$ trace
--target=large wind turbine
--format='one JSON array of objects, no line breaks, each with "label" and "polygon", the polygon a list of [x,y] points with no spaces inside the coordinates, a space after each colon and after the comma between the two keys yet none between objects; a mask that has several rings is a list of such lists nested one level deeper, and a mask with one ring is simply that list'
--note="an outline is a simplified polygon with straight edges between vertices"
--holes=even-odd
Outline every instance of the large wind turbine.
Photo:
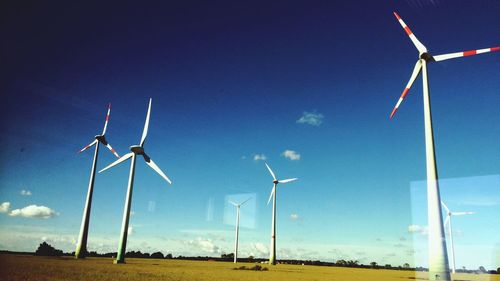
[{"label": "large wind turbine", "polygon": [[103,169],[98,172],[100,173],[131,158],[131,163],[129,176],[128,187],[124,209],[121,233],[119,246],[115,263],[125,263],[125,258],[127,238],[131,204],[131,199],[132,195],[135,171],[136,155],[142,155],[147,165],[155,171],[171,185],[171,181],[144,151],[144,145],[148,131],[152,100],[150,97],[148,110],[141,140],[139,145],[134,145],[130,147],[131,152],[123,156]]},{"label": "large wind turbine", "polygon": [[448,224],[448,228],[451,250],[452,270],[453,274],[454,273],[456,272],[455,257],[454,247],[452,229],[452,222],[451,220],[452,216],[470,215],[476,213],[474,212],[451,212],[444,202],[441,201],[442,206],[445,208],[446,212],[446,217],[444,225]]},{"label": "large wind turbine", "polygon": [[240,211],[240,207],[252,198],[249,198],[242,202],[243,203],[238,204],[230,200],[229,199],[229,203],[235,206],[237,210],[236,218],[235,241],[234,259],[234,263],[237,263],[238,244],[239,232],[239,227]]},{"label": "large wind turbine", "polygon": [[89,223],[93,192],[96,167],[98,156],[99,146],[101,142],[104,145],[118,158],[119,156],[116,152],[107,141],[105,137],[106,130],[110,115],[111,105],[109,103],[105,122],[102,134],[96,135],[94,141],[77,152],[80,153],[91,147],[95,144],[95,149],[92,167],[90,177],[87,196],[85,205],[83,215],[79,237],[77,247],[75,253],[75,258],[85,258],[87,251],[87,242]]},{"label": "large wind turbine", "polygon": [[276,176],[267,163],[265,163],[266,166],[273,178],[273,186],[267,205],[271,200],[271,198],[273,198],[272,221],[272,229],[271,238],[270,253],[269,264],[275,265],[276,263],[276,194],[276,190],[278,183],[282,183],[282,184],[294,181],[298,179],[299,178],[294,178],[282,180],[277,180]]},{"label": "large wind turbine", "polygon": [[446,250],[446,245],[443,228],[443,222],[441,214],[440,198],[435,156],[431,111],[427,71],[427,63],[443,61],[449,59],[485,53],[500,50],[500,47],[481,49],[433,56],[428,53],[427,49],[415,36],[410,29],[396,12],[393,13],[419,52],[419,56],[410,79],[396,105],[391,113],[390,118],[392,118],[415,80],[422,70],[423,88],[424,120],[425,128],[426,159],[427,175],[428,222],[429,236],[429,280],[450,280],[448,260]]}]

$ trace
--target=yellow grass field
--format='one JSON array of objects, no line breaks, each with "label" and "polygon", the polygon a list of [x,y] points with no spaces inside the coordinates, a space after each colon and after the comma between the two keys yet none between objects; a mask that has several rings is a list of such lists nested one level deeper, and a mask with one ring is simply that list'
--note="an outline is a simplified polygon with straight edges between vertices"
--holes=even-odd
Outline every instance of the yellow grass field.
[{"label": "yellow grass field", "polygon": [[[128,281],[135,280],[191,280],[210,281],[233,280],[256,280],[260,281],[271,280],[285,280],[289,281],[300,280],[320,280],[386,281],[426,280],[426,274],[407,271],[344,268],[331,267],[288,265],[264,266],[270,269],[267,271],[234,270],[235,264],[227,262],[203,261],[159,260],[151,259],[127,259],[127,264],[114,265],[111,258],[90,258],[83,260],[76,260],[70,257],[57,258],[13,255],[0,255],[0,280],[97,280],[101,281],[112,280]],[[453,280],[490,281],[500,281],[500,275],[478,274],[455,274]],[[244,265],[249,267],[255,264],[238,263],[237,267]]]}]

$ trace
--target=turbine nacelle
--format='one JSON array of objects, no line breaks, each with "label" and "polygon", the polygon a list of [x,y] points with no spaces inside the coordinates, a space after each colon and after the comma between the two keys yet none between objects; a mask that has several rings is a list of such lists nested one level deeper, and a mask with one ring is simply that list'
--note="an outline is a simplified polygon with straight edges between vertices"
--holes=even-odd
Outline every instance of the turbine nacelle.
[{"label": "turbine nacelle", "polygon": [[134,146],[130,146],[130,150],[134,153],[138,155],[142,155],[146,154],[144,152],[144,148],[142,146],[138,145],[132,145]]},{"label": "turbine nacelle", "polygon": [[419,54],[420,59],[422,59],[426,61],[427,62],[433,62],[435,61],[433,57],[430,53],[426,52]]}]

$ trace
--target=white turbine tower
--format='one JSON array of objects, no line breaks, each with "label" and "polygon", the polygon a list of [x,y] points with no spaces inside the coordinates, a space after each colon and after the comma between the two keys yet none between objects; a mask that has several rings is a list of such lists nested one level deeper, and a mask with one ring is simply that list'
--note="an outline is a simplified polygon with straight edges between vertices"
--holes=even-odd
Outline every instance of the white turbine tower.
[{"label": "white turbine tower", "polygon": [[127,238],[131,204],[131,199],[132,195],[135,171],[136,155],[142,155],[147,165],[155,171],[171,185],[171,181],[144,151],[144,145],[148,131],[152,100],[150,97],[148,110],[141,140],[139,145],[134,145],[130,147],[131,152],[123,156],[100,171],[98,172],[100,173],[131,158],[131,163],[129,176],[128,187],[124,209],[122,225],[121,234],[117,256],[115,263],[125,263],[125,258]]},{"label": "white turbine tower", "polygon": [[448,260],[446,249],[446,245],[443,228],[443,222],[441,214],[440,198],[435,156],[431,111],[427,71],[427,63],[441,61],[449,59],[485,53],[500,50],[500,47],[488,48],[434,56],[428,53],[427,49],[415,36],[410,29],[396,12],[393,13],[419,52],[419,56],[410,79],[390,116],[392,118],[415,80],[422,70],[423,88],[424,119],[425,129],[426,159],[427,175],[428,222],[429,234],[429,280],[450,280]]},{"label": "white turbine tower", "polygon": [[75,253],[75,258],[85,258],[87,251],[87,243],[89,223],[91,208],[94,183],[99,147],[100,143],[104,144],[116,157],[120,157],[107,141],[105,137],[106,130],[110,115],[111,105],[109,103],[105,122],[102,134],[96,135],[94,141],[77,152],[80,153],[91,147],[95,145],[95,149],[92,167],[91,170],[87,196],[82,219],[81,227],[79,235],[78,242]]},{"label": "white turbine tower", "polygon": [[266,166],[270,173],[273,178],[273,187],[269,198],[267,203],[268,205],[271,200],[271,198],[273,198],[272,221],[271,246],[270,244],[270,255],[269,264],[275,265],[276,263],[276,194],[276,190],[278,183],[282,183],[282,184],[294,181],[298,179],[299,178],[294,178],[282,180],[277,180],[276,176],[267,163],[265,163]]},{"label": "white turbine tower", "polygon": [[234,263],[237,263],[238,249],[239,231],[240,210],[240,207],[252,198],[249,198],[242,202],[243,203],[238,204],[230,200],[229,199],[229,203],[235,206],[237,211],[236,218],[235,237],[235,242],[234,259]]},{"label": "white turbine tower", "polygon": [[455,257],[454,246],[452,230],[452,219],[451,221],[452,216],[456,216],[467,215],[475,214],[475,212],[451,212],[449,208],[445,205],[445,203],[441,201],[442,206],[445,208],[446,213],[446,217],[444,225],[448,224],[448,228],[451,250],[452,270],[453,274],[454,273],[456,272]]}]

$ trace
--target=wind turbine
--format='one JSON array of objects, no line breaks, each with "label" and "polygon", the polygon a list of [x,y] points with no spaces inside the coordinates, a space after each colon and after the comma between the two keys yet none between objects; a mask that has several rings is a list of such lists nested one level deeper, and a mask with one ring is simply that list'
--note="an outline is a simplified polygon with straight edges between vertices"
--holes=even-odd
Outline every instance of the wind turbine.
[{"label": "wind turbine", "polygon": [[230,200],[229,199],[229,203],[235,206],[237,210],[236,221],[236,226],[235,233],[236,231],[235,238],[235,242],[234,259],[234,263],[238,263],[237,262],[238,244],[239,230],[240,208],[241,206],[251,199],[252,198],[249,198],[242,202],[243,203],[238,204]]},{"label": "wind turbine", "polygon": [[109,103],[105,122],[103,130],[100,135],[96,135],[94,140],[88,145],[81,149],[78,153],[80,153],[95,145],[95,149],[92,167],[90,177],[87,196],[85,205],[83,215],[79,237],[77,247],[75,253],[75,258],[85,258],[87,251],[87,242],[89,223],[93,192],[96,167],[98,156],[99,146],[101,142],[104,145],[118,158],[119,156],[116,152],[107,141],[105,137],[106,130],[110,115],[111,105]]},{"label": "wind turbine", "polygon": [[271,238],[270,255],[269,264],[275,265],[276,263],[276,190],[278,183],[282,183],[283,184],[297,180],[299,178],[294,178],[282,180],[277,180],[276,176],[267,163],[265,163],[266,166],[270,173],[273,178],[273,187],[269,198],[267,203],[268,205],[271,200],[271,198],[273,198],[272,221],[272,229]]},{"label": "wind turbine", "polygon": [[420,42],[396,12],[393,13],[419,52],[419,56],[410,79],[396,105],[391,113],[390,118],[393,117],[421,70],[422,72],[425,133],[426,155],[427,179],[428,220],[429,236],[429,280],[450,280],[448,260],[441,213],[440,198],[435,156],[430,100],[427,71],[427,63],[433,62],[437,62],[460,57],[473,55],[496,51],[500,50],[500,47],[481,49],[433,56],[428,52],[426,47]]},{"label": "wind turbine", "polygon": [[449,240],[450,238],[451,248],[452,272],[454,273],[456,272],[455,257],[454,247],[452,231],[452,226],[451,217],[454,216],[468,215],[475,214],[475,212],[451,212],[444,202],[441,201],[442,206],[445,208],[446,212],[446,217],[444,225],[448,224]]},{"label": "wind turbine", "polygon": [[171,181],[144,151],[144,145],[148,131],[152,100],[150,97],[148,110],[142,136],[139,145],[134,145],[130,147],[131,152],[126,154],[100,171],[98,172],[100,173],[123,162],[131,157],[131,163],[129,176],[128,187],[124,209],[121,233],[120,241],[116,259],[113,263],[125,263],[125,255],[127,239],[129,219],[130,215],[131,201],[134,180],[136,157],[138,155],[142,155],[147,165],[155,171],[171,185]]}]

